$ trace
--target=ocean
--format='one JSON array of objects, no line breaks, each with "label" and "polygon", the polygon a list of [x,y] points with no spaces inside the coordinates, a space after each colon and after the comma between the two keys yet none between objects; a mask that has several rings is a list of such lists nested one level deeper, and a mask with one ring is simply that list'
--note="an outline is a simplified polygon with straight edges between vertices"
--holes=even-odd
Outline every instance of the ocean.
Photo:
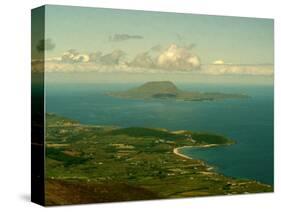
[{"label": "ocean", "polygon": [[218,101],[199,101],[195,102],[166,100],[155,101],[149,100],[139,100],[119,99],[105,95],[111,91],[126,90],[137,86],[141,84],[56,84],[49,83],[46,87],[46,111],[56,113],[63,116],[77,120],[84,124],[107,125],[114,125],[123,127],[136,126],[145,127],[166,128],[172,130],[179,130],[184,129],[198,131],[217,133],[228,137],[235,140],[236,144],[230,146],[210,148],[183,149],[182,153],[186,154],[191,157],[204,160],[210,165],[214,166],[218,172],[228,176],[253,179],[273,185],[274,181],[273,176],[273,133],[273,86],[243,85],[223,85],[177,84],[178,88],[183,90],[204,91],[210,92],[215,91],[233,93],[245,93],[251,96],[247,99],[237,99]]}]

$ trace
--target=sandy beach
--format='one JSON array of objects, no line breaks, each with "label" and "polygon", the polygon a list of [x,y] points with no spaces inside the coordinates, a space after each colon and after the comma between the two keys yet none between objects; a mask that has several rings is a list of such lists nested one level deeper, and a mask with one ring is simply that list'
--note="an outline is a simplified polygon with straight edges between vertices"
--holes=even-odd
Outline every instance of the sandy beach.
[{"label": "sandy beach", "polygon": [[[211,147],[220,146],[216,144],[209,144],[211,145],[195,146],[186,146],[175,148],[173,149],[173,153],[177,155],[186,159],[188,159],[192,160],[193,158],[184,154],[180,153],[179,150],[183,148],[192,148],[196,147],[199,148],[197,147],[202,148],[207,148]],[[207,166],[207,171],[211,173],[211,172],[214,168],[214,167],[207,164],[203,161],[202,160],[198,160],[203,164],[201,165]]]},{"label": "sandy beach", "polygon": [[192,158],[184,154],[181,154],[179,151],[180,149],[185,148],[206,148],[218,146],[217,144],[207,144],[209,145],[195,146],[186,146],[175,148],[174,147],[173,153],[181,157],[188,159],[192,159]]},{"label": "sandy beach", "polygon": [[185,146],[181,147],[175,148],[173,150],[173,153],[181,157],[188,159],[192,159],[192,158],[186,155],[180,153],[179,150],[183,148],[191,148],[191,146]]}]

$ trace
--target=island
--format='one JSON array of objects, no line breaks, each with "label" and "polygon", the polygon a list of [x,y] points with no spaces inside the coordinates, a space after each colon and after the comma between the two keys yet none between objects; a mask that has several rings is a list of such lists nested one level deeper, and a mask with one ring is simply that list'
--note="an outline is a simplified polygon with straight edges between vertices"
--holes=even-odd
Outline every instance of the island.
[{"label": "island", "polygon": [[249,96],[245,94],[233,94],[229,93],[211,92],[203,92],[185,91],[181,90],[173,83],[169,81],[153,81],[151,82],[147,82],[140,86],[135,88],[130,89],[126,91],[111,92],[107,93],[107,95],[115,97],[131,99],[171,99],[187,101],[209,101],[225,99],[235,99],[248,98]]},{"label": "island", "polygon": [[125,201],[190,197],[201,196],[265,192],[272,192],[272,186],[261,183],[255,180],[234,178],[225,176],[219,173],[212,167],[203,161],[183,155],[180,148],[205,147],[234,144],[234,141],[223,136],[215,134],[185,130],[171,131],[166,129],[135,127],[122,128],[117,126],[84,125],[74,120],[51,113],[46,113],[46,162],[45,183],[46,205],[54,205]]}]

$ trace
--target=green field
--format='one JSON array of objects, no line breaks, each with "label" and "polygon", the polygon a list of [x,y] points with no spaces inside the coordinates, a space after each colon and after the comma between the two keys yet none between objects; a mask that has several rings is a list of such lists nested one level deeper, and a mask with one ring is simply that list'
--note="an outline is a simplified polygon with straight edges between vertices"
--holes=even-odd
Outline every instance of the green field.
[{"label": "green field", "polygon": [[46,205],[53,205],[98,202],[110,202],[128,200],[141,200],[200,196],[265,192],[271,192],[273,187],[251,180],[227,177],[215,172],[210,166],[199,160],[183,158],[173,153],[174,148],[186,146],[200,146],[212,144],[219,145],[231,145],[234,141],[219,135],[201,132],[194,132],[186,130],[173,132],[165,129],[155,129],[134,127],[122,128],[107,126],[83,125],[76,121],[52,114],[46,114]]}]

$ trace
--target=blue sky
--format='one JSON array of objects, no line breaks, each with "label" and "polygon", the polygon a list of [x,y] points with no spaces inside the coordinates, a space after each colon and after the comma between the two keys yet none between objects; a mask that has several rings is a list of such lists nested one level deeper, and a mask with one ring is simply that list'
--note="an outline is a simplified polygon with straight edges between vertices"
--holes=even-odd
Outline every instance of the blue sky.
[{"label": "blue sky", "polygon": [[[143,80],[151,78],[153,73],[156,78],[165,80],[178,73],[178,79],[182,81],[184,73],[187,80],[192,78],[202,82],[206,81],[206,76],[213,79],[220,75],[221,81],[240,81],[238,76],[243,75],[244,82],[250,82],[254,79],[263,82],[273,83],[274,63],[274,21],[270,19],[217,16],[171,13],[125,10],[79,7],[47,5],[45,9],[45,41],[39,36],[34,36],[32,44],[33,61],[32,65],[33,71],[43,71],[39,60],[43,52],[45,56],[45,72],[61,72],[66,73],[79,72],[105,73],[119,77],[114,73],[133,74],[141,75]],[[40,22],[34,21],[33,30],[39,28]],[[119,78],[121,82],[124,77]]]},{"label": "blue sky", "polygon": [[[89,52],[96,51],[109,52],[113,49],[123,49],[129,56],[133,56],[139,52],[145,51],[156,45],[161,45],[166,46],[172,43],[183,44],[188,45],[192,44],[196,45],[193,51],[200,56],[202,63],[207,64],[219,59],[228,63],[241,64],[256,64],[273,63],[273,20],[269,19],[263,19],[232,17],[214,16],[185,14],[121,10],[101,9],[77,7],[51,6],[47,6],[46,15],[46,37],[51,38],[56,44],[56,48],[48,55],[55,56],[69,49],[76,49],[81,52]],[[121,42],[109,42],[109,37],[115,34],[121,34],[138,35],[143,36],[143,39],[135,40],[134,39]]]}]

